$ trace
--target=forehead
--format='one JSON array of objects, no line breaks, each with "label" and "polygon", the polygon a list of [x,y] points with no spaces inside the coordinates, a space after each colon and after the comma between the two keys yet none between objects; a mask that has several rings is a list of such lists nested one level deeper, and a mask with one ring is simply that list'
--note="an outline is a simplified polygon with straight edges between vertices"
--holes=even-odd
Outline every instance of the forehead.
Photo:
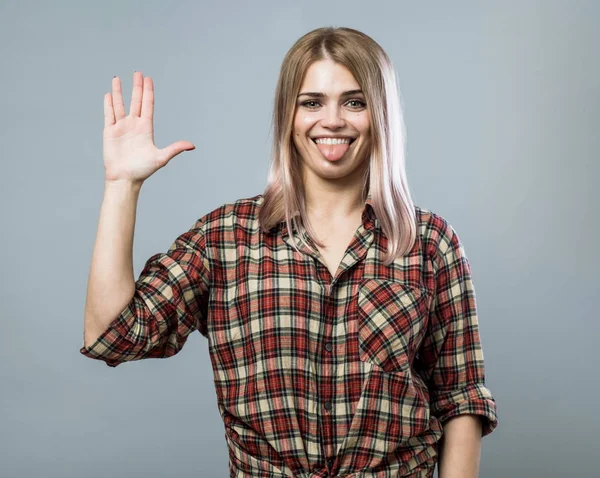
[{"label": "forehead", "polygon": [[300,93],[307,91],[316,92],[323,92],[332,94],[352,89],[359,89],[360,87],[355,78],[348,68],[338,63],[328,60],[322,60],[314,62],[310,65],[306,72],[301,85]]}]

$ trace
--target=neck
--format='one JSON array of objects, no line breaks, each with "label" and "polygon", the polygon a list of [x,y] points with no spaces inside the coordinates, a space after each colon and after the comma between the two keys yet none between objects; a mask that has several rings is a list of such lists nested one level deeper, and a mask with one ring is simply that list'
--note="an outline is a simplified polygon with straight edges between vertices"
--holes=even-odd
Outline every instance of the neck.
[{"label": "neck", "polygon": [[340,187],[337,184],[327,183],[325,184],[310,184],[305,187],[305,201],[307,214],[311,217],[320,220],[331,220],[337,218],[342,219],[357,215],[364,208],[364,202],[361,184],[355,184],[350,186]]}]

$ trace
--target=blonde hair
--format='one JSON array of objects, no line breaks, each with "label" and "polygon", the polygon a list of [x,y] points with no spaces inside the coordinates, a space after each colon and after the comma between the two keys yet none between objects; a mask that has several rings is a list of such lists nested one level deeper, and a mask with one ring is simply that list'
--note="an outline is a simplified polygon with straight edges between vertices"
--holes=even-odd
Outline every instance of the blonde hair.
[{"label": "blonde hair", "polygon": [[363,187],[363,198],[370,196],[375,215],[388,241],[388,245],[384,261],[387,266],[397,257],[404,255],[413,248],[417,235],[416,213],[407,182],[405,167],[405,153],[406,133],[395,71],[389,58],[382,48],[369,36],[354,29],[342,27],[321,27],[300,37],[286,54],[282,63],[275,93],[272,122],[273,134],[272,154],[268,182],[263,195],[264,199],[258,215],[259,225],[266,231],[285,220],[289,233],[293,236],[292,221],[298,228],[304,228],[313,242],[322,247],[307,218],[304,197],[304,187],[300,170],[301,164],[292,139],[292,131],[297,98],[305,73],[311,64],[320,60],[328,59],[344,66],[351,72],[363,91],[370,114],[372,146],[368,167],[365,171]]}]

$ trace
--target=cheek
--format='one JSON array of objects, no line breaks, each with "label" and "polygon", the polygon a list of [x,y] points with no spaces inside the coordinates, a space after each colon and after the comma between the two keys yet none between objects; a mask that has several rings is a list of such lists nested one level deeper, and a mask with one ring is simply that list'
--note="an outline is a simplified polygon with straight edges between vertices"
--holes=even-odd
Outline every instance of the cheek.
[{"label": "cheek", "polygon": [[366,143],[368,143],[371,139],[371,131],[369,127],[369,125],[364,125],[366,126],[362,129],[361,130],[361,134]]},{"label": "cheek", "polygon": [[304,129],[301,124],[299,124],[297,120],[294,123],[292,131],[291,138],[293,145],[297,148],[302,148],[302,138],[304,137],[305,133]]},{"label": "cheek", "polygon": [[304,133],[308,132],[312,127],[314,122],[311,117],[305,116],[301,118],[300,117],[297,123],[298,125],[298,130],[303,132]]},{"label": "cheek", "polygon": [[293,135],[295,140],[303,140],[304,138],[315,125],[315,118],[309,115],[299,115],[294,118],[293,129]]},{"label": "cheek", "polygon": [[358,123],[356,125],[360,127],[361,131],[365,133],[365,134],[369,132],[370,128],[370,120],[368,116],[366,115],[361,115],[360,118],[357,118]]},{"label": "cheek", "polygon": [[308,123],[308,118],[304,116],[296,116],[294,119],[294,131],[297,132],[302,132],[306,131]]}]

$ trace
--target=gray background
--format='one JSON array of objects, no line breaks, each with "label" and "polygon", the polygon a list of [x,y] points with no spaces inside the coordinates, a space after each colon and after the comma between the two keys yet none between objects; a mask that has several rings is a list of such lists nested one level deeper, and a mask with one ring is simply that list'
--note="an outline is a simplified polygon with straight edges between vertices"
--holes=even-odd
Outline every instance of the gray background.
[{"label": "gray background", "polygon": [[226,477],[228,460],[223,425],[218,414],[206,340],[195,332],[177,357],[124,364],[115,370],[81,355],[86,285],[103,192],[102,134],[104,94],[109,91],[113,75],[121,76],[128,114],[134,69],[152,77],[156,88],[155,139],[159,148],[179,139],[193,141],[197,150],[179,155],[145,183],[139,200],[134,249],[135,277],[151,254],[163,251],[199,217],[226,202],[261,193],[266,183],[270,149],[270,114],[277,75],[284,54],[301,35],[321,25],[352,26],[372,36],[388,52],[397,69],[404,102],[408,136],[407,173],[416,204],[443,215],[460,234],[474,274],[487,383],[498,403],[500,426],[482,442],[480,477],[552,477],[591,476],[597,473],[598,359],[593,349],[599,338],[598,313],[592,298],[598,298],[598,190],[592,187],[598,177],[599,81],[600,1],[566,1],[428,2],[427,7],[410,2],[319,1],[209,2],[111,1],[96,2],[0,2],[1,89],[0,102],[1,277],[0,392],[0,477]]}]

